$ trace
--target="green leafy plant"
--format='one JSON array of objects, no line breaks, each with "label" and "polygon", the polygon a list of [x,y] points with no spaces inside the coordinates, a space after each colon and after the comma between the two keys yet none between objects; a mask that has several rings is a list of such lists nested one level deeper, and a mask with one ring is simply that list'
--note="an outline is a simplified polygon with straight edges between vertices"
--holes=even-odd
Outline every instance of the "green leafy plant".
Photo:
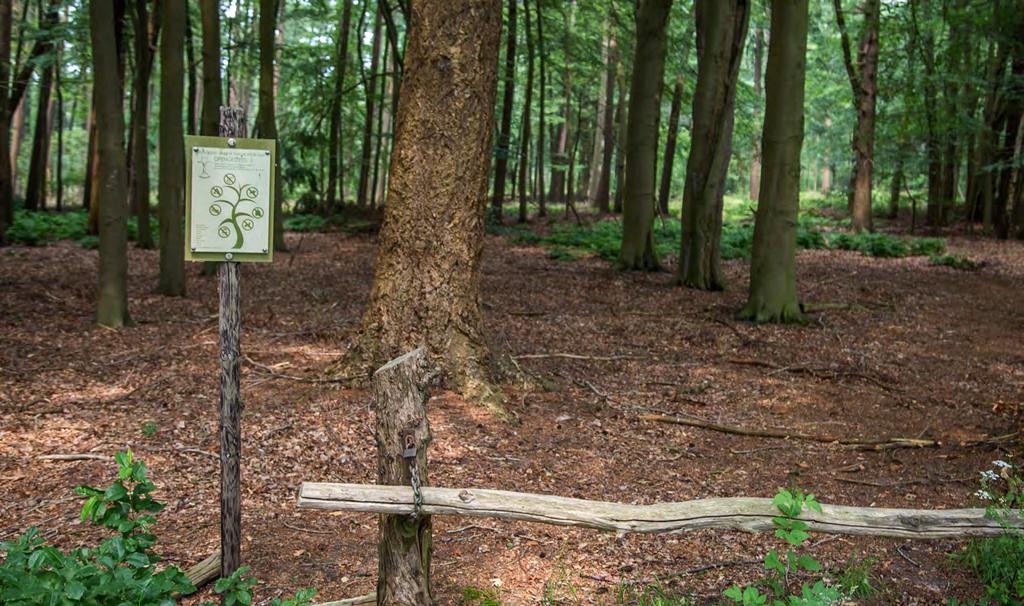
[{"label": "green leafy plant", "polygon": [[821,507],[812,494],[805,494],[798,490],[792,492],[781,488],[772,501],[781,514],[771,519],[776,529],[774,535],[786,543],[787,548],[784,554],[773,548],[764,558],[764,568],[770,574],[758,584],[746,586],[733,585],[724,592],[725,597],[743,606],[824,606],[839,601],[842,596],[838,589],[828,586],[821,580],[810,584],[803,583],[797,593],[790,593],[790,576],[801,571],[810,572],[820,572],[823,566],[810,555],[798,553],[797,549],[810,538],[808,524],[797,518],[806,509],[821,512]]},{"label": "green leafy plant", "polygon": [[874,568],[877,563],[877,558],[868,557],[860,559],[851,558],[846,564],[838,575],[837,584],[843,595],[853,599],[861,600],[870,598],[878,593],[877,582],[874,572]]},{"label": "green leafy plant", "polygon": [[142,426],[141,431],[144,437],[151,437],[159,432],[159,427],[157,423],[153,421],[146,421]]},{"label": "green leafy plant", "polygon": [[500,593],[497,588],[487,589],[482,589],[471,586],[467,586],[462,589],[461,596],[461,604],[464,606],[501,606]]},{"label": "green leafy plant", "polygon": [[930,264],[949,267],[960,270],[971,271],[978,269],[979,264],[973,260],[965,256],[959,255],[930,255]]},{"label": "green leafy plant", "polygon": [[283,226],[285,230],[296,232],[315,232],[322,231],[328,227],[328,221],[324,217],[313,214],[296,214],[284,219]]}]

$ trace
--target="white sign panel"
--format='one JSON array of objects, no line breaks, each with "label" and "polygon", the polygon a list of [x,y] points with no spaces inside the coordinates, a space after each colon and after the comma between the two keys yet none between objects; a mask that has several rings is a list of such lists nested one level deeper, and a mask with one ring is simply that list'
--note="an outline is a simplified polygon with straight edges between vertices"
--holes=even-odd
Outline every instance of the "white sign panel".
[{"label": "white sign panel", "polygon": [[269,151],[261,149],[194,147],[191,156],[191,198],[190,235],[192,251],[202,253],[267,253],[271,245],[271,177],[273,173],[272,158]]}]

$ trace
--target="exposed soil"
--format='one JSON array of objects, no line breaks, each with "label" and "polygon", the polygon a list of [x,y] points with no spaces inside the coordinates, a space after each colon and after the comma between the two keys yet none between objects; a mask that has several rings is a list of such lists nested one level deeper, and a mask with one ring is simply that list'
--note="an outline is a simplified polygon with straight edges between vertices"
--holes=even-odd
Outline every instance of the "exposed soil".
[{"label": "exposed soil", "polygon": [[[858,305],[814,314],[808,326],[757,326],[732,320],[745,295],[746,262],[725,262],[729,290],[710,294],[670,286],[671,274],[623,274],[594,258],[568,262],[547,259],[546,251],[488,236],[483,282],[487,328],[514,354],[560,353],[629,357],[614,360],[530,358],[519,363],[542,378],[534,387],[504,385],[516,423],[501,423],[452,393],[438,391],[428,404],[434,437],[430,452],[431,483],[450,487],[487,487],[636,503],[737,495],[770,496],[782,486],[799,486],[829,503],[946,509],[969,504],[979,473],[1005,453],[994,447],[962,447],[961,442],[1020,429],[1024,384],[1024,245],[953,237],[950,248],[987,263],[977,272],[930,266],[926,258],[874,259],[843,251],[801,251],[798,258],[799,288],[806,302]],[[185,567],[213,551],[218,535],[216,281],[190,266],[187,299],[151,295],[158,267],[155,251],[130,251],[131,310],[137,325],[117,332],[94,327],[92,315],[97,253],[62,245],[0,250],[0,411],[0,539],[10,539],[33,523],[62,548],[96,536],[79,520],[74,485],[109,483],[112,461],[40,462],[38,455],[57,453],[109,454],[131,446],[150,467],[167,508],[159,517],[160,546],[168,561]],[[312,585],[326,601],[370,592],[376,575],[376,523],[374,515],[295,511],[295,496],[300,481],[374,482],[375,456],[368,390],[275,378],[248,363],[243,373],[243,559],[262,581],[259,600]],[[671,576],[664,582],[710,603],[731,583],[750,581],[761,572],[757,560],[778,541],[770,536],[711,530],[681,535],[626,536],[525,523],[435,518],[434,580],[440,604],[456,603],[462,586],[499,587],[505,604],[537,604],[547,588],[566,603],[611,603],[619,581]],[[371,236],[288,234],[293,253],[280,254],[274,264],[243,267],[243,354],[283,374],[320,377],[345,352],[347,331],[361,314],[371,281],[374,240]],[[965,543],[951,540],[920,542],[821,536],[813,539],[812,553],[835,572],[851,557],[875,557],[881,604],[935,604],[951,596],[977,597],[981,588],[947,557]],[[831,444],[745,437],[637,420],[642,411],[688,414],[735,424],[857,437],[935,437],[942,448],[869,452]],[[735,363],[737,359],[769,362],[782,369]],[[149,421],[159,429],[147,438],[141,428]],[[687,574],[712,563],[725,566]]]}]

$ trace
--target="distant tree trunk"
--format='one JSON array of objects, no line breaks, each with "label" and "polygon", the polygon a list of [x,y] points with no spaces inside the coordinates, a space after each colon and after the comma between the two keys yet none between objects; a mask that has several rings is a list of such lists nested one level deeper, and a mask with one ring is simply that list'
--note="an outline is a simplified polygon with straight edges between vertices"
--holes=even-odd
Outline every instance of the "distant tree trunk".
[{"label": "distant tree trunk", "polygon": [[361,161],[357,195],[358,206],[363,209],[366,205],[370,182],[370,162],[372,149],[373,119],[376,109],[376,85],[380,61],[381,39],[381,16],[385,8],[378,2],[374,22],[370,72],[367,89],[366,109],[361,150]]},{"label": "distant tree trunk", "polygon": [[614,102],[615,74],[618,57],[617,43],[614,33],[610,33],[608,44],[608,53],[605,65],[605,71],[602,79],[604,104],[605,109],[600,131],[603,139],[602,144],[601,165],[598,171],[599,175],[596,192],[593,202],[599,213],[606,214],[610,212],[610,191],[612,164],[615,144],[613,103]]},{"label": "distant tree trunk", "polygon": [[[1002,239],[1008,239],[1011,229],[1011,215],[1013,210],[1014,178],[1019,171],[1015,168],[1014,160],[1019,157],[1017,141],[1024,115],[1024,52],[1020,52],[1024,45],[1018,37],[1017,51],[1012,61],[1011,76],[1008,81],[1005,128],[1002,143],[996,153],[996,162],[1001,167],[997,174],[995,195],[993,203],[993,213],[996,235]],[[1024,27],[1020,27],[1018,32],[1024,36]],[[1024,18],[1020,19],[1024,25]]]},{"label": "distant tree trunk", "polygon": [[159,164],[158,189],[160,271],[157,292],[169,296],[184,296],[186,288],[184,264],[184,240],[183,227],[184,205],[184,180],[183,115],[184,77],[183,53],[185,22],[185,3],[171,0],[165,3],[162,12],[163,30],[160,40]]},{"label": "distant tree trunk", "polygon": [[518,195],[519,199],[518,212],[518,219],[522,224],[528,220],[527,216],[529,152],[529,146],[531,135],[531,111],[535,57],[531,26],[529,2],[528,0],[523,4],[523,10],[528,68],[520,135],[520,147],[518,171]]},{"label": "distant tree trunk", "polygon": [[348,45],[351,17],[352,2],[344,2],[337,37],[337,55],[335,65],[335,89],[331,104],[328,163],[328,181],[325,214],[329,214],[337,210],[339,181],[343,179],[342,173],[343,169],[340,153],[342,112],[342,101],[344,94],[344,82],[348,59]]},{"label": "distant tree trunk", "polygon": [[[86,182],[90,186],[85,189],[84,195],[89,197],[88,233],[95,235],[100,233],[100,217],[102,213],[100,206],[105,198],[98,195],[98,186],[100,143],[98,130],[98,117],[95,117],[92,128],[96,133],[90,144],[92,157],[90,160],[89,177]],[[124,98],[124,86],[126,65],[125,58],[124,31],[126,7],[126,0],[113,0],[114,18],[114,30],[113,37],[116,53],[117,92],[120,97]],[[93,105],[97,104],[96,97],[96,85],[94,76]]]},{"label": "distant tree trunk", "polygon": [[626,87],[623,61],[620,61],[617,67],[616,84],[619,92],[616,104],[615,121],[615,145],[616,149],[615,168],[616,190],[615,190],[613,210],[617,215],[623,212],[625,172],[627,153],[626,147],[628,123]]},{"label": "distant tree trunk", "polygon": [[150,102],[149,97],[151,71],[158,35],[158,24],[159,3],[154,6],[152,22],[148,13],[146,0],[135,0],[131,14],[134,24],[135,74],[132,102],[132,118],[131,145],[132,158],[129,174],[129,189],[132,200],[131,206],[135,206],[138,227],[137,246],[143,249],[150,249],[154,247],[149,220],[150,192],[148,138]]},{"label": "distant tree trunk", "polygon": [[348,361],[357,367],[372,368],[422,343],[450,386],[500,412],[504,398],[491,382],[492,359],[483,335],[479,290],[481,256],[484,232],[501,26],[501,0],[423,0],[412,3],[393,153],[391,181],[379,242],[377,264],[369,302]]},{"label": "distant tree trunk", "polygon": [[724,287],[720,267],[720,249],[725,181],[731,155],[736,85],[746,37],[751,7],[749,0],[699,0],[695,6],[697,23],[698,75],[692,110],[692,138],[694,142],[688,160],[683,199],[681,252],[677,273],[677,282],[701,290],[718,290]]},{"label": "distant tree trunk", "polygon": [[[185,40],[188,80],[186,114],[186,134],[193,135],[197,134],[197,123],[198,83],[195,54],[195,50],[191,11],[186,10],[186,29]],[[155,6],[159,7],[160,0],[155,0]],[[159,17],[154,21],[159,24]],[[155,48],[156,42],[151,45]]]},{"label": "distant tree trunk", "polygon": [[219,113],[220,107],[223,103],[222,90],[220,45],[220,13],[219,0],[200,0],[202,35],[202,86],[203,90],[200,134],[208,136],[217,136],[219,129]]},{"label": "distant tree trunk", "polygon": [[889,212],[888,215],[890,219],[897,219],[899,215],[899,207],[904,178],[904,160],[901,153],[896,160],[896,166],[891,179],[890,192]]},{"label": "distant tree trunk", "polygon": [[661,175],[658,199],[658,206],[662,213],[667,215],[669,211],[669,197],[671,188],[672,176],[679,124],[679,117],[683,92],[683,77],[680,73],[676,78],[672,100]]},{"label": "distant tree trunk", "polygon": [[[753,84],[755,101],[754,106],[754,123],[758,124],[761,120],[761,114],[763,105],[763,62],[764,38],[764,29],[760,25],[756,28],[754,39],[755,44],[754,49]],[[755,136],[752,152],[749,186],[749,200],[758,201],[761,171],[761,154],[760,139]],[[818,177],[815,173],[815,182]]]},{"label": "distant tree trunk", "polygon": [[26,114],[29,110],[26,106],[26,102],[24,96],[12,113],[10,132],[10,166],[12,182],[12,195],[16,195],[18,190],[18,172],[17,161],[20,153],[21,143],[24,137],[26,129]]},{"label": "distant tree trunk", "polygon": [[543,15],[541,0],[536,0],[537,24],[537,39],[539,55],[539,114],[537,156],[537,200],[539,208],[538,215],[542,217],[546,215],[546,205],[547,193],[545,187],[545,145],[546,123],[545,117],[546,107],[546,70],[547,58],[545,50],[545,41],[543,31]]},{"label": "distant tree trunk", "polygon": [[857,114],[857,124],[853,139],[855,158],[854,172],[852,178],[851,225],[854,232],[873,231],[872,214],[872,183],[877,87],[877,71],[879,50],[880,0],[863,0],[861,7],[864,17],[856,64],[854,65],[841,0],[833,0],[844,56],[844,61],[854,97],[854,103]]},{"label": "distant tree trunk", "polygon": [[[277,140],[277,131],[274,86],[275,77],[275,33],[279,4],[286,0],[260,0],[259,24],[258,28],[260,57],[259,102],[259,109],[256,122],[260,138]],[[280,173],[280,159],[275,168],[273,241],[274,251],[286,251],[283,227],[283,186]],[[279,141],[276,148],[280,151]],[[280,158],[280,152],[276,156]]]},{"label": "distant tree trunk", "polygon": [[[25,208],[32,210],[45,208],[46,188],[46,169],[48,162],[50,147],[51,100],[56,59],[52,56],[47,56],[45,64],[40,66],[39,92],[37,96],[37,107],[30,161],[29,176],[25,194]],[[51,32],[59,22],[59,8],[56,0],[50,0],[46,9],[40,17],[40,30],[43,36],[49,37]],[[48,41],[45,52],[49,55],[52,51],[52,41]]]},{"label": "distant tree trunk", "polygon": [[[62,64],[59,55],[55,77],[57,141],[57,146],[55,176],[55,207],[58,212],[64,211],[63,192],[64,187],[63,179],[64,134],[65,126],[64,115],[65,111],[64,96],[62,88]],[[63,47],[62,41],[60,55],[62,55]],[[0,242],[2,242],[2,236],[0,236]]]},{"label": "distant tree trunk", "polygon": [[[0,86],[0,246],[6,244],[6,231],[13,219],[13,201],[10,140],[11,122],[11,113],[9,107],[9,89],[5,86]],[[0,1],[0,82],[10,82],[10,72],[12,21],[12,2],[6,1]]]},{"label": "distant tree trunk", "polygon": [[[384,196],[384,178],[382,174],[382,156],[386,129],[390,129],[390,113],[386,101],[390,95],[390,84],[392,80],[386,75],[382,75],[378,89],[380,102],[377,104],[376,137],[374,148],[372,185],[371,189],[372,193],[370,204],[373,208],[383,204]],[[393,54],[390,50],[390,45],[383,45],[384,64],[386,73],[393,73],[395,68]]]},{"label": "distant tree trunk", "polygon": [[122,99],[118,70],[118,56],[116,44],[114,0],[90,0],[89,5],[91,44],[93,64],[98,152],[96,184],[103,202],[100,206],[99,231],[99,275],[97,295],[97,324],[117,329],[129,323],[126,283],[127,279],[127,184],[126,161],[123,143],[124,124],[122,110]]},{"label": "distant tree trunk", "polygon": [[658,113],[664,66],[667,24],[672,0],[640,0],[636,14],[636,45],[630,99],[626,147],[625,194],[623,213],[623,237],[618,263],[620,268],[630,270],[659,270],[660,264],[654,244],[653,222],[655,207],[655,175],[658,134]]},{"label": "distant tree trunk", "polygon": [[762,145],[764,161],[760,194],[756,214],[752,253],[749,298],[739,316],[759,322],[786,322],[802,320],[802,313],[797,298],[795,272],[796,228],[799,209],[800,159],[803,136],[805,72],[808,23],[808,0],[773,0],[771,4],[771,24],[766,76],[766,103]]},{"label": "distant tree trunk", "polygon": [[601,212],[598,196],[600,188],[602,158],[605,139],[607,138],[604,132],[606,121],[605,117],[610,111],[608,97],[606,93],[609,79],[613,77],[608,71],[611,51],[611,20],[607,19],[605,25],[605,31],[603,39],[603,64],[605,69],[602,71],[596,111],[594,122],[595,126],[590,160],[587,165],[589,171],[588,175],[587,196],[590,204]]},{"label": "distant tree trunk", "polygon": [[496,150],[493,192],[491,202],[493,219],[497,222],[501,223],[507,176],[508,160],[511,154],[510,148],[511,126],[514,97],[516,50],[516,8],[517,0],[508,0],[508,24],[506,36],[506,48],[503,103]]}]

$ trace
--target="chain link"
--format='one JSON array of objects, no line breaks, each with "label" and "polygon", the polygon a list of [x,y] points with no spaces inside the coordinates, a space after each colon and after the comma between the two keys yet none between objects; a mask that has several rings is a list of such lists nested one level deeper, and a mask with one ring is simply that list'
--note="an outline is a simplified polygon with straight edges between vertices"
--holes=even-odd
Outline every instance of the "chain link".
[{"label": "chain link", "polygon": [[415,459],[410,459],[409,462],[411,481],[414,497],[414,508],[410,517],[414,522],[418,520],[422,512],[423,499],[421,489],[421,482]]}]

